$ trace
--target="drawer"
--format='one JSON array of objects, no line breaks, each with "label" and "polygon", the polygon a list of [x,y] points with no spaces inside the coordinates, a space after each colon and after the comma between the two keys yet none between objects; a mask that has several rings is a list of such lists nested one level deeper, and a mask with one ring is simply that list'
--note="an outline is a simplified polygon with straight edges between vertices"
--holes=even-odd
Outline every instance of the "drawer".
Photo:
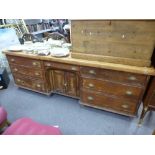
[{"label": "drawer", "polygon": [[62,69],[75,71],[79,71],[79,66],[72,65],[60,63],[50,62],[44,62],[44,66],[49,67],[55,68],[58,69]]},{"label": "drawer", "polygon": [[105,109],[103,108],[105,108],[113,110],[127,112],[131,114],[131,115],[135,115],[135,114],[137,110],[138,105],[139,105],[137,101],[135,102],[130,102],[123,99],[117,98],[113,98],[101,93],[96,93],[92,91],[90,91],[82,90],[81,93],[81,97],[80,99],[83,104],[89,105],[93,107],[93,106],[101,108]]},{"label": "drawer", "polygon": [[47,92],[45,82],[40,80],[34,80],[26,77],[18,76],[14,76],[15,83],[19,86],[34,90],[41,92]]},{"label": "drawer", "polygon": [[103,79],[111,81],[114,81],[120,83],[126,83],[132,85],[140,86],[144,86],[145,85],[147,81],[147,77],[146,75],[142,75],[138,74],[130,73],[125,72],[117,71],[102,69],[95,68],[89,67],[80,67],[80,72],[82,77],[89,77],[94,78]]},{"label": "drawer", "polygon": [[82,88],[84,88],[95,91],[99,92],[103,92],[103,93],[119,97],[120,98],[124,98],[130,100],[139,100],[139,99],[141,96],[143,92],[143,89],[139,87],[129,86],[131,85],[120,84],[108,81],[92,79],[88,78],[82,78]]},{"label": "drawer", "polygon": [[23,67],[16,65],[12,65],[11,63],[10,68],[11,66],[11,70],[14,75],[19,74],[20,74],[32,77],[36,78],[40,78],[43,79],[44,78],[44,74],[42,70],[37,69],[33,69],[25,67]]},{"label": "drawer", "polygon": [[42,62],[38,60],[26,58],[13,56],[7,56],[8,60],[10,64],[15,64],[26,67],[35,68],[42,68]]}]

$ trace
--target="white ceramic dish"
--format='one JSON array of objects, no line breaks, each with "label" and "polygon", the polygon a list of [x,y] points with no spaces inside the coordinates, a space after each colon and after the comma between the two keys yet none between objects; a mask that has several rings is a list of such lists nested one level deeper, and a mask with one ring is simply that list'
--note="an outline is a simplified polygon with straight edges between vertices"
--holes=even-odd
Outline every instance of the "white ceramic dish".
[{"label": "white ceramic dish", "polygon": [[51,56],[59,57],[63,57],[68,56],[70,51],[69,50],[68,48],[63,48],[55,47],[50,50]]}]

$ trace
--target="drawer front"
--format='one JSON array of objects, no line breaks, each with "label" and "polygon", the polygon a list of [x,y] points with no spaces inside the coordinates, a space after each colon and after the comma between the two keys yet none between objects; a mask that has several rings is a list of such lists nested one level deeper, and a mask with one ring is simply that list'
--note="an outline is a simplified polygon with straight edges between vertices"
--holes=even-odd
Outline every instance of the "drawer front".
[{"label": "drawer front", "polygon": [[79,66],[72,65],[60,63],[50,62],[44,62],[44,66],[49,67],[55,68],[58,69],[62,69],[75,71],[79,71]]},{"label": "drawer front", "polygon": [[113,110],[120,111],[128,112],[134,115],[135,114],[137,110],[138,102],[131,102],[117,98],[113,98],[105,95],[106,94],[102,94],[98,93],[98,94],[92,91],[90,91],[82,90],[81,93],[81,100],[83,104],[87,104],[91,106],[96,106],[100,108],[108,108]]},{"label": "drawer front", "polygon": [[15,75],[18,74],[20,74],[33,77],[35,78],[39,78],[43,79],[44,78],[44,74],[42,70],[37,69],[33,69],[25,67],[23,67],[16,65],[10,65],[12,73]]},{"label": "drawer front", "polygon": [[19,86],[25,87],[30,89],[42,92],[47,92],[46,87],[44,82],[39,80],[32,80],[32,79],[20,76],[14,76],[15,83]]},{"label": "drawer front", "polygon": [[7,56],[8,60],[10,64],[16,64],[22,66],[33,68],[42,68],[42,62],[38,60],[26,58],[20,57],[11,56]]},{"label": "drawer front", "polygon": [[140,99],[142,92],[143,94],[143,89],[139,87],[135,87],[127,85],[120,84],[112,82],[100,80],[91,79],[87,78],[82,78],[82,87],[87,89],[99,92],[103,92],[103,93],[116,96],[120,98],[124,98],[130,100],[139,100],[139,97]]},{"label": "drawer front", "polygon": [[102,69],[93,68],[89,67],[80,67],[80,70],[82,77],[87,77],[103,79],[111,81],[113,81],[117,82],[130,84],[130,85],[143,86],[145,85],[147,81],[147,77],[146,75],[142,75],[130,73],[128,73],[117,71]]}]

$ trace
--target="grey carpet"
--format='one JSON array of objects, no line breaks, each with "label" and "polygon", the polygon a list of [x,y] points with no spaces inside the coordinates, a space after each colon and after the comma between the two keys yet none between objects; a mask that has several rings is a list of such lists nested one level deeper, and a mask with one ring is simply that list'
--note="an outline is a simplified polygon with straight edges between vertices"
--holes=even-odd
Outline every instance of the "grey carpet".
[{"label": "grey carpet", "polygon": [[13,82],[12,77],[8,89],[0,90],[0,104],[4,106],[8,113],[8,119],[12,122],[22,117],[29,117],[41,123],[45,124],[54,125],[58,125],[64,135],[133,135],[131,134],[138,135],[150,135],[155,128],[155,113],[152,112],[147,114],[141,127],[137,127],[138,118],[141,112],[142,107],[140,107],[138,117],[132,118],[100,110],[83,106],[78,103],[78,100],[63,96],[54,94],[56,95],[48,96],[44,95],[30,91],[16,87]]}]

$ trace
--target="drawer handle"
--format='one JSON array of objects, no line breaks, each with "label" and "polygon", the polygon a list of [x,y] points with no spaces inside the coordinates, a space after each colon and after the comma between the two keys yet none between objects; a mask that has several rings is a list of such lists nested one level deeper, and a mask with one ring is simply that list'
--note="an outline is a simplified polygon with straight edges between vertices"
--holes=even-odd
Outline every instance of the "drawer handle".
[{"label": "drawer handle", "polygon": [[16,80],[19,82],[21,82],[21,80],[19,79]]},{"label": "drawer handle", "polygon": [[18,71],[18,69],[16,68],[14,68],[14,71]]},{"label": "drawer handle", "polygon": [[71,70],[77,70],[77,68],[76,67],[72,67]]},{"label": "drawer handle", "polygon": [[95,74],[97,73],[93,70],[89,70],[89,73],[91,74]]},{"label": "drawer handle", "polygon": [[12,62],[14,62],[16,60],[12,58],[11,61]]},{"label": "drawer handle", "polygon": [[86,97],[89,98],[87,99],[91,101],[95,99],[91,96]]},{"label": "drawer handle", "polygon": [[124,104],[120,106],[123,108],[128,109],[129,107],[129,105],[128,104]]},{"label": "drawer handle", "polygon": [[93,86],[94,88],[94,84],[90,83],[87,85],[92,88]]},{"label": "drawer handle", "polygon": [[37,72],[35,72],[35,75],[38,75],[36,76],[41,75]]},{"label": "drawer handle", "polygon": [[39,88],[42,86],[39,84],[35,85]]},{"label": "drawer handle", "polygon": [[46,66],[51,66],[51,64],[50,63],[46,63]]},{"label": "drawer handle", "polygon": [[136,80],[136,77],[135,76],[131,76],[127,79],[132,80],[134,80],[132,81]]},{"label": "drawer handle", "polygon": [[132,95],[133,94],[132,91],[126,91],[127,96],[128,95]]},{"label": "drawer handle", "polygon": [[38,62],[35,62],[31,63],[35,66],[40,64]]},{"label": "drawer handle", "polygon": [[4,88],[2,87],[4,86],[0,86],[0,89]]}]

